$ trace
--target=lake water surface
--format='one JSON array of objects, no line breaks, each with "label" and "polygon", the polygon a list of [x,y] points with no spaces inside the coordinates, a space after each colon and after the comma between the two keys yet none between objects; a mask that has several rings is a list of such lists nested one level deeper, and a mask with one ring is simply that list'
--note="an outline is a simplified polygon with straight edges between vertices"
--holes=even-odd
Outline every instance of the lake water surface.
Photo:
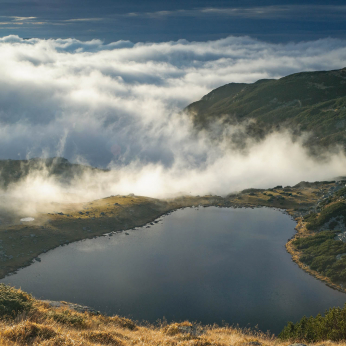
[{"label": "lake water surface", "polygon": [[155,226],[128,231],[129,235],[123,233],[86,240],[60,247],[40,256],[42,261],[20,270],[14,275],[7,277],[0,282],[11,284],[33,294],[37,298],[68,301],[90,306],[108,314],[118,314],[140,320],[154,322],[158,319],[199,321],[205,324],[220,323],[238,324],[242,327],[258,325],[261,330],[278,333],[288,320],[297,321],[304,315],[315,315],[332,306],[343,306],[346,301],[346,295],[332,289],[301,270],[291,259],[290,255],[285,251],[285,243],[294,233],[295,222],[288,216],[279,211],[267,208],[253,209],[231,209],[211,207],[207,208],[189,208],[177,211],[163,218]]}]

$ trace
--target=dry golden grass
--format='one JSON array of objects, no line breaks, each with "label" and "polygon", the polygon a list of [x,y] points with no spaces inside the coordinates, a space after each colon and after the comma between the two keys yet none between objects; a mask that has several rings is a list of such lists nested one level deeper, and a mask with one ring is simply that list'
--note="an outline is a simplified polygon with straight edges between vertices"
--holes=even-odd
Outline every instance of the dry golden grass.
[{"label": "dry golden grass", "polygon": [[[33,306],[29,312],[19,314],[15,319],[11,318],[0,320],[0,346],[25,345],[65,346],[80,345],[109,345],[122,346],[137,345],[196,346],[205,346],[242,345],[257,346],[250,343],[255,341],[268,346],[272,344],[274,339],[267,335],[261,334],[256,335],[249,332],[245,332],[235,328],[212,326],[205,327],[195,326],[189,322],[155,325],[138,326],[131,320],[117,316],[109,317],[102,315],[93,315],[86,313],[81,313],[63,308],[54,308],[40,301],[33,300]],[[57,318],[53,316],[63,316],[63,318]]]},{"label": "dry golden grass", "polygon": [[[137,325],[131,320],[117,316],[109,317],[102,315],[94,315],[72,311],[66,314],[66,307],[54,308],[40,301],[33,300],[33,307],[29,312],[20,314],[14,319],[6,319],[0,320],[0,346],[21,346],[25,345],[34,346],[96,346],[103,345],[126,346],[142,346],[146,345],[155,346],[276,346],[288,346],[290,342],[282,342],[273,336],[268,334],[226,326],[222,327],[216,325],[212,326],[195,325],[189,322],[152,325]],[[83,320],[84,324],[73,323],[68,319],[54,319],[53,315],[73,316],[76,321]],[[323,344],[346,346],[346,343],[328,343]]]}]

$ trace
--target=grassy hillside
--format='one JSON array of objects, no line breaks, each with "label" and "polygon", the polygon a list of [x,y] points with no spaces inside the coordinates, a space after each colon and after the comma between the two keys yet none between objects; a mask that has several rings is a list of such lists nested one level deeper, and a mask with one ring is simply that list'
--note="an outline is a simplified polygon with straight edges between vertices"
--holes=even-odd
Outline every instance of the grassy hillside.
[{"label": "grassy hillside", "polygon": [[311,345],[326,345],[320,343],[326,341],[329,346],[343,346],[346,335],[345,318],[346,308],[332,308],[325,312],[325,316],[319,315],[309,318],[303,317],[301,321],[294,324],[290,322],[283,330],[278,337],[257,330],[243,329],[226,325],[222,326],[214,325],[205,326],[187,321],[176,323],[168,323],[164,321],[159,321],[154,324],[143,323],[139,324],[130,319],[118,316],[106,316],[84,306],[63,302],[41,301],[22,291],[0,284],[0,346],[32,345],[59,346],[80,346],[103,345],[128,346],[136,345],[167,346],[287,346],[295,342],[307,342]]},{"label": "grassy hillside", "polygon": [[200,100],[189,105],[186,109],[193,119],[197,129],[208,128],[218,119],[225,123],[233,123],[251,119],[255,119],[257,123],[248,125],[247,134],[254,137],[261,138],[269,131],[289,127],[298,135],[303,131],[312,131],[314,135],[307,145],[312,146],[318,144],[328,147],[332,144],[339,144],[346,147],[346,68],[340,70],[330,71],[297,73],[277,80],[260,80],[252,84],[243,84],[231,83],[214,90]]},{"label": "grassy hillside", "polygon": [[284,342],[270,335],[226,326],[204,326],[190,322],[174,323],[168,324],[164,322],[159,322],[154,325],[144,324],[138,324],[129,319],[117,316],[110,317],[92,312],[77,312],[84,307],[79,306],[71,307],[71,304],[36,300],[29,294],[4,285],[0,285],[0,345],[4,346],[27,345],[66,346],[110,345],[121,346],[139,345],[194,346],[272,346],[276,345],[288,346],[289,342]]}]

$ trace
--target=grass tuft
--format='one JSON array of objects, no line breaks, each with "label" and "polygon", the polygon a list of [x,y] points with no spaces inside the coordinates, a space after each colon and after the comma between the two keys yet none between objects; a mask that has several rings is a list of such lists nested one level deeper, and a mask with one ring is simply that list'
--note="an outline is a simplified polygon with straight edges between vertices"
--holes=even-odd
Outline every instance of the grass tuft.
[{"label": "grass tuft", "polygon": [[57,335],[56,331],[50,326],[39,324],[34,323],[26,321],[19,324],[6,329],[2,334],[6,338],[12,341],[25,345],[32,344],[34,341],[51,339]]},{"label": "grass tuft", "polygon": [[82,336],[86,339],[94,343],[98,343],[104,345],[124,346],[124,343],[119,339],[110,333],[110,332],[89,331],[82,334]]},{"label": "grass tuft", "polygon": [[114,316],[109,318],[109,323],[113,324],[122,328],[132,330],[137,330],[137,325],[131,320],[130,319],[117,316]]},{"label": "grass tuft", "polygon": [[60,312],[56,311],[52,311],[48,314],[53,320],[59,323],[70,326],[76,328],[87,328],[88,324],[86,318],[83,314],[79,314],[67,309]]}]

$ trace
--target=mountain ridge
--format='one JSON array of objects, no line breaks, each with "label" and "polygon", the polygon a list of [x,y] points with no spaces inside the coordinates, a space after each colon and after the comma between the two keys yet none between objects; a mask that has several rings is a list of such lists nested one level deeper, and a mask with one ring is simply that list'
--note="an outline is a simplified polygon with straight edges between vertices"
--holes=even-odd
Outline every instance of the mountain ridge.
[{"label": "mountain ridge", "polygon": [[259,80],[254,83],[230,83],[213,90],[198,101],[194,102],[184,109],[191,117],[197,130],[206,129],[211,131],[213,122],[220,121],[225,124],[243,123],[251,119],[256,121],[247,125],[247,135],[260,139],[270,132],[283,128],[291,128],[294,135],[299,135],[303,132],[311,132],[311,136],[306,145],[311,147],[316,145],[326,147],[341,145],[345,150],[346,146],[346,68],[338,70],[310,72],[300,72],[277,79],[265,79]]}]

